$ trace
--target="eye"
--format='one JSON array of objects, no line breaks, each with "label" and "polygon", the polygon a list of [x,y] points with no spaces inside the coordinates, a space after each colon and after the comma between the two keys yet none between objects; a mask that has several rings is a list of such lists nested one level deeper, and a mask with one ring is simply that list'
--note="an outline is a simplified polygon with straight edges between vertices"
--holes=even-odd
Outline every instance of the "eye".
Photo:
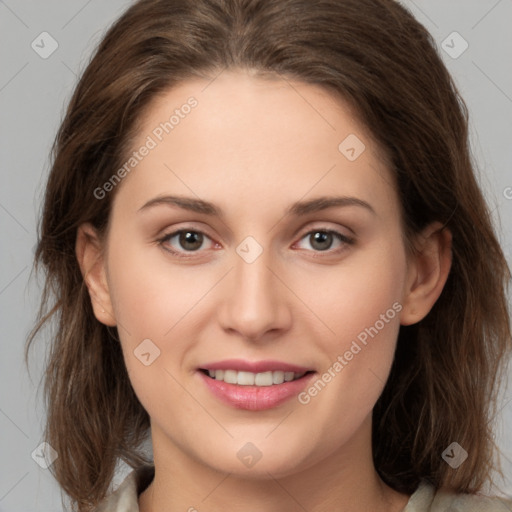
[{"label": "eye", "polygon": [[157,241],[167,250],[178,256],[186,257],[183,253],[200,251],[206,239],[211,240],[206,234],[200,231],[192,229],[181,229],[165,235],[165,236]]},{"label": "eye", "polygon": [[[334,230],[315,229],[307,233],[301,240],[307,240],[311,248],[316,252],[323,252],[328,251],[332,254],[344,249],[346,245],[351,245],[354,243],[354,239],[346,236]],[[336,249],[330,250],[334,242],[338,242],[338,248]]]},{"label": "eye", "polygon": [[[197,252],[204,248],[205,241],[208,240],[214,244],[210,237],[201,231],[194,229],[188,229],[184,228],[165,235],[157,241],[166,251],[170,252],[178,257],[192,257],[192,254],[188,255],[186,254]],[[354,239],[348,237],[337,231],[328,229],[316,229],[309,232],[299,240],[308,240],[311,248],[314,252],[328,252],[329,254],[341,252],[346,246],[354,244]],[[338,248],[331,249],[334,242],[338,242]]]}]

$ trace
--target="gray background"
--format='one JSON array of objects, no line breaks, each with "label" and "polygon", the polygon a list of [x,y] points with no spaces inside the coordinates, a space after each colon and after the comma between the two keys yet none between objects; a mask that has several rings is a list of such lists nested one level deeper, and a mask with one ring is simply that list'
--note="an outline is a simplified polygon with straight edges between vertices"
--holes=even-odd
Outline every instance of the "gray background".
[{"label": "gray background", "polygon": [[[0,271],[0,303],[2,336],[0,366],[2,382],[0,400],[0,511],[62,511],[59,489],[48,471],[38,466],[30,456],[41,442],[44,411],[39,385],[45,341],[38,342],[31,358],[31,377],[27,373],[23,360],[24,340],[35,316],[39,295],[38,282],[30,276],[38,214],[49,161],[49,150],[73,87],[91,52],[109,26],[130,2],[123,0],[31,0],[0,0],[1,65],[0,70],[0,144],[1,158],[0,233],[2,244]],[[403,2],[431,32],[470,109],[472,148],[481,171],[479,178],[494,215],[508,261],[512,264],[512,67],[512,0],[408,0]],[[512,392],[509,388],[503,396],[497,434],[506,479],[501,488],[512,495]],[[44,59],[30,46],[34,40],[40,53],[48,52],[54,43],[41,32],[48,32],[58,45],[54,53]],[[126,468],[121,468],[117,481],[126,473]]]}]

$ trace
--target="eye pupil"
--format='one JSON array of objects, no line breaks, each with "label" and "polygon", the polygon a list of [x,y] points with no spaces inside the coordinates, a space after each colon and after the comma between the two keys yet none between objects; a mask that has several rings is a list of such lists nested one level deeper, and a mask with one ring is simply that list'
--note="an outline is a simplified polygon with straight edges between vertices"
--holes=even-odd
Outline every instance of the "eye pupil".
[{"label": "eye pupil", "polygon": [[[312,241],[311,243],[312,247],[320,251],[329,249],[332,244],[332,240],[333,234],[326,232],[322,232],[318,231],[320,232],[315,232],[312,236]],[[325,244],[326,240],[329,243]],[[317,245],[320,244],[320,246]]]},{"label": "eye pupil", "polygon": [[203,236],[201,233],[188,231],[184,231],[180,233],[179,240],[180,245],[183,249],[194,250],[198,249],[201,247],[203,240]]}]

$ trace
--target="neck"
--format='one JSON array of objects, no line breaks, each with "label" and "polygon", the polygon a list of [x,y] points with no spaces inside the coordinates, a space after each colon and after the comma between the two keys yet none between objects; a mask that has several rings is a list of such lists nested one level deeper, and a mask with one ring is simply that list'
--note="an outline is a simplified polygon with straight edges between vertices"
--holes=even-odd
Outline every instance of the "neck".
[{"label": "neck", "polygon": [[380,479],[374,467],[371,451],[371,417],[364,426],[343,448],[318,459],[304,469],[285,476],[276,477],[269,472],[267,477],[257,479],[230,473],[224,473],[186,454],[167,438],[164,433],[153,426],[152,431],[155,459],[155,477],[152,483],[139,497],[140,512],[208,511],[217,512],[234,509],[244,512],[280,512],[284,510],[291,512],[338,510],[345,512],[361,512],[371,510],[383,512],[400,512],[406,506],[409,496],[394,491]]}]

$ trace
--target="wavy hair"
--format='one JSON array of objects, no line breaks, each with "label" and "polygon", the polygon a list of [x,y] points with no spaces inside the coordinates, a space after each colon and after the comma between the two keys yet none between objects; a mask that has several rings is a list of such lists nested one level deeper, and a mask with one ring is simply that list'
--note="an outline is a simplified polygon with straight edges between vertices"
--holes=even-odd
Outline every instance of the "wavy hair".
[{"label": "wavy hair", "polygon": [[[104,36],[78,82],[53,145],[51,164],[40,222],[34,269],[44,271],[45,283],[38,318],[26,344],[27,355],[37,333],[48,323],[55,322],[44,379],[47,412],[46,439],[60,454],[51,469],[76,510],[88,511],[106,495],[119,459],[135,467],[147,461],[140,445],[149,430],[149,417],[133,393],[115,330],[96,321],[75,253],[77,227],[88,221],[104,234],[115,190],[99,201],[93,193],[125,160],[142,115],[154,97],[190,77],[214,77],[225,69],[251,70],[257,75],[298,80],[320,86],[351,104],[389,157],[402,208],[404,239],[410,251],[415,234],[431,222],[440,221],[452,234],[452,268],[442,294],[428,315],[415,325],[400,328],[395,358],[387,384],[373,411],[373,453],[375,467],[382,479],[397,491],[412,494],[422,479],[458,492],[478,492],[498,466],[491,422],[496,414],[499,385],[511,347],[510,319],[506,296],[511,274],[492,224],[490,213],[478,184],[468,144],[468,111],[439,55],[432,37],[408,10],[393,0],[140,0],[129,7]],[[469,450],[467,460],[455,471],[444,462],[440,454],[453,440]]]}]

